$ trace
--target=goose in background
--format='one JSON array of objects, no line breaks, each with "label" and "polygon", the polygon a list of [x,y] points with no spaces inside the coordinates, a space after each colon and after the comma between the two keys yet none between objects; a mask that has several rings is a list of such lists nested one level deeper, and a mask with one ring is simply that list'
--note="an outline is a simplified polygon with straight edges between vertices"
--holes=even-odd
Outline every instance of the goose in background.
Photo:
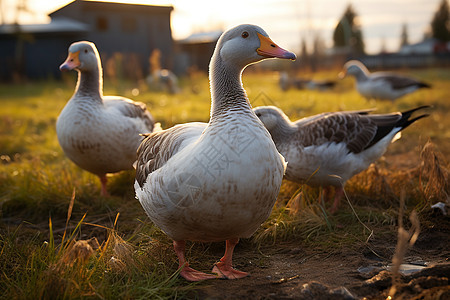
[{"label": "goose in background", "polygon": [[342,79],[349,75],[355,76],[356,82],[356,87],[359,93],[368,100],[372,99],[389,100],[393,101],[405,95],[422,88],[432,88],[429,84],[417,80],[412,78],[390,72],[378,72],[370,73],[366,67],[360,61],[352,60],[344,64],[343,71],[339,73],[339,77]]},{"label": "goose in background", "polygon": [[68,50],[68,57],[60,67],[61,71],[77,70],[78,74],[78,79],[74,94],[62,110],[56,122],[57,137],[65,155],[81,168],[99,176],[101,184],[101,193],[104,197],[108,195],[106,186],[108,173],[115,173],[123,170],[132,169],[136,158],[136,151],[143,139],[141,133],[153,132],[154,120],[144,103],[136,102],[129,99],[117,96],[103,96],[103,83],[102,68],[99,54],[94,43],[82,41],[71,44]]},{"label": "goose in background", "polygon": [[152,91],[158,91],[167,92],[171,94],[177,94],[180,90],[177,76],[170,70],[162,68],[161,63],[161,50],[157,49],[154,49],[149,57],[150,73],[146,78],[146,81]]},{"label": "goose in background", "polygon": [[167,69],[159,69],[161,70],[156,70],[146,77],[146,81],[150,88],[154,91],[161,91],[166,92],[172,94],[177,94],[180,90],[177,76],[171,71]]},{"label": "goose in background", "polygon": [[322,91],[329,90],[335,87],[337,81],[331,80],[315,80],[302,78],[294,77],[288,74],[288,72],[282,71],[279,75],[279,85],[282,90],[285,91],[289,90],[291,88],[295,88],[301,90],[305,89],[310,90],[317,90]]},{"label": "goose in background", "polygon": [[[137,197],[151,220],[173,240],[174,248],[179,260],[180,275],[191,282],[214,278],[236,279],[249,275],[232,267],[232,257],[234,249],[240,238],[249,238],[268,217],[277,198],[285,169],[285,161],[278,151],[268,132],[253,112],[241,80],[242,73],[247,65],[269,58],[295,59],[295,55],[277,46],[260,27],[253,25],[241,25],[224,32],[217,42],[210,64],[211,109],[209,123],[191,123],[181,124],[165,130],[147,135],[138,150],[135,187]],[[185,240],[205,242],[226,241],[225,255],[215,265],[212,271],[218,275],[204,273],[191,268],[185,258]]]},{"label": "goose in background", "polygon": [[293,122],[287,117],[281,109],[273,106],[254,107],[254,111],[268,130],[272,137],[278,150],[284,157],[288,163],[285,176],[288,180],[312,186],[323,186],[326,194],[330,194],[330,187],[334,187],[335,195],[331,212],[335,212],[343,195],[343,188],[347,180],[369,167],[369,165],[379,159],[386,151],[390,143],[400,137],[400,131],[404,129],[416,121],[429,115],[423,114],[411,119],[413,112],[429,107],[421,106],[407,111],[384,114],[369,114],[370,110],[324,113],[309,117]]}]

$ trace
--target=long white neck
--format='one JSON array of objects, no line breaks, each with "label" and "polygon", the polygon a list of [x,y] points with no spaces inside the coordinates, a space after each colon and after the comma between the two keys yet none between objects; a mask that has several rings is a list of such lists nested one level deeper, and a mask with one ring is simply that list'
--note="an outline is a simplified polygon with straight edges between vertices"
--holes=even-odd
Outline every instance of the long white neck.
[{"label": "long white neck", "polygon": [[243,69],[234,67],[230,64],[225,64],[218,53],[215,53],[211,61],[210,66],[209,75],[212,101],[211,108],[211,121],[221,117],[225,113],[232,111],[248,112],[252,112],[250,104],[246,93],[243,87],[241,78]]},{"label": "long white neck", "polygon": [[78,98],[91,97],[89,98],[98,99],[101,103],[103,95],[103,81],[102,70],[100,62],[90,70],[84,70],[82,71],[78,70],[78,79],[75,94]]}]

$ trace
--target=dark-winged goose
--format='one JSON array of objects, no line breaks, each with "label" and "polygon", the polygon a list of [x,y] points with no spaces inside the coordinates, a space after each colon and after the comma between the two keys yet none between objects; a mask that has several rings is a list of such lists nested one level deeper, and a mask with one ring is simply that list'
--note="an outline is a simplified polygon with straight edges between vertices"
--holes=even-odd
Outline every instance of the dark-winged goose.
[{"label": "dark-winged goose", "polygon": [[343,70],[338,77],[343,78],[347,75],[351,75],[355,77],[356,81],[356,88],[361,95],[367,99],[394,100],[422,88],[428,88],[432,87],[428,84],[406,76],[389,72],[378,72],[370,73],[366,67],[360,61],[352,60],[345,63]]},{"label": "dark-winged goose", "polygon": [[347,180],[364,170],[383,155],[391,142],[397,138],[401,131],[417,120],[428,115],[424,114],[411,119],[410,118],[415,111],[429,107],[422,106],[403,112],[398,112],[387,114],[368,114],[369,110],[365,111],[331,112],[309,117],[293,122],[278,108],[273,106],[262,106],[254,109],[255,113],[261,120],[270,133],[278,150],[285,158],[288,163],[285,178],[294,182],[303,183],[313,186],[324,186],[326,192],[329,186],[335,186],[335,194],[334,201],[331,211],[335,212],[343,195],[343,188]]}]

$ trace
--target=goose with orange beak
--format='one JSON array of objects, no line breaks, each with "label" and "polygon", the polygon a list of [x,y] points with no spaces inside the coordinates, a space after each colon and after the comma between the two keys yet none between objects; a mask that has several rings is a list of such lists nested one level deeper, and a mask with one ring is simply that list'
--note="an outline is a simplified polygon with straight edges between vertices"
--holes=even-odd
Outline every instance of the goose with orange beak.
[{"label": "goose with orange beak", "polygon": [[133,164],[136,158],[136,151],[143,138],[138,134],[152,132],[154,125],[154,119],[143,103],[133,101],[129,99],[117,96],[103,96],[102,68],[99,54],[94,44],[86,41],[80,41],[72,44],[69,48],[68,57],[60,67],[61,71],[77,70],[78,74],[78,82],[73,95],[61,112],[56,123],[57,136],[61,147],[68,158],[81,168],[95,174],[100,178],[102,195],[107,197],[107,174],[134,168]]},{"label": "goose with orange beak", "polygon": [[[211,110],[209,123],[191,123],[181,124],[165,130],[147,135],[138,150],[137,170],[135,185],[136,195],[150,219],[172,239],[179,261],[180,275],[191,282],[214,278],[239,279],[249,274],[235,269],[232,266],[232,257],[234,249],[240,238],[249,238],[269,216],[278,194],[286,165],[284,158],[278,152],[268,132],[253,112],[241,80],[241,75],[246,66],[267,58],[296,59],[295,54],[279,47],[269,39],[267,33],[256,25],[240,25],[225,32],[219,39],[210,63]],[[185,257],[185,240],[204,242],[226,241],[225,255],[215,264],[212,273],[198,271],[190,267]]]}]

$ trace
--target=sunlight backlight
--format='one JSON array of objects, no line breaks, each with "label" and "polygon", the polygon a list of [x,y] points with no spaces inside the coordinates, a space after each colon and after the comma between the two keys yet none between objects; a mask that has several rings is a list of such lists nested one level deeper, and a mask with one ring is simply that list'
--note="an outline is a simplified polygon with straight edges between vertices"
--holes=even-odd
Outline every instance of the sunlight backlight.
[{"label": "sunlight backlight", "polygon": [[[320,36],[329,48],[332,44],[332,33],[338,21],[349,4],[348,0],[337,0],[332,2],[325,0],[230,0],[226,1],[192,0],[159,0],[153,1],[123,0],[117,2],[137,4],[166,5],[171,5],[175,8],[172,14],[172,30],[174,39],[182,39],[196,32],[218,30],[223,30],[241,23],[251,23],[259,25],[265,29],[277,43],[293,50],[300,48],[302,38],[310,43],[315,36]],[[374,53],[380,50],[381,43],[385,43],[385,47],[392,52],[398,50],[402,24],[406,23],[408,27],[409,40],[413,43],[421,40],[439,4],[440,0],[386,0],[374,1],[362,0],[352,4],[360,18],[367,52]],[[47,14],[71,2],[67,0],[27,0],[29,12],[23,11],[19,17],[19,23],[42,23],[50,20]],[[1,12],[0,17],[3,23],[12,23],[16,18],[15,8],[20,0],[0,1]]]}]

